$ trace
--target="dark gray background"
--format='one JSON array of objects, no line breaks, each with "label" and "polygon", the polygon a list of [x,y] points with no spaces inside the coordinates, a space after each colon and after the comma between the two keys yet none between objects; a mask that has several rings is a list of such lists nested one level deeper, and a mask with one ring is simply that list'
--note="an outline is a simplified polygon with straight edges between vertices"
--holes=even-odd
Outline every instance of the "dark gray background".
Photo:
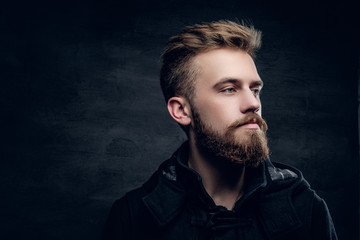
[{"label": "dark gray background", "polygon": [[257,57],[258,68],[265,85],[262,97],[263,115],[268,123],[272,160],[292,165],[300,169],[313,188],[328,204],[340,239],[358,239],[359,213],[359,186],[357,98],[359,44],[357,18],[358,11],[350,1],[325,2],[311,1],[195,1],[138,1],[129,2],[111,0],[99,1],[75,1],[69,4],[63,1],[25,2],[13,1],[0,7],[1,95],[1,165],[0,172],[1,190],[0,239],[98,239],[112,202],[129,190],[141,185],[151,174],[185,139],[184,134],[168,115],[159,86],[160,53],[168,38],[186,25],[221,19],[250,19],[257,28],[263,31],[263,46]]}]

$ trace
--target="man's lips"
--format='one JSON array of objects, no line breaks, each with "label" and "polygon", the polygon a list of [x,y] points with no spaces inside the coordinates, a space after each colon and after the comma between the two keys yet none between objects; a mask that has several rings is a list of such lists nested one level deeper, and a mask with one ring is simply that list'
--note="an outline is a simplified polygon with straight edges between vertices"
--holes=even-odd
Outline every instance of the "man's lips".
[{"label": "man's lips", "polygon": [[238,128],[254,129],[259,129],[260,128],[258,124],[256,123],[247,123],[242,125]]},{"label": "man's lips", "polygon": [[258,124],[258,122],[255,118],[253,119],[252,119],[249,121],[239,126],[239,128],[254,129],[258,129],[260,128]]},{"label": "man's lips", "polygon": [[261,129],[264,133],[267,131],[267,125],[265,121],[258,115],[254,113],[252,113],[248,115],[244,117],[245,118],[233,122],[228,128],[229,131],[233,131],[240,128],[252,130],[257,130]]}]

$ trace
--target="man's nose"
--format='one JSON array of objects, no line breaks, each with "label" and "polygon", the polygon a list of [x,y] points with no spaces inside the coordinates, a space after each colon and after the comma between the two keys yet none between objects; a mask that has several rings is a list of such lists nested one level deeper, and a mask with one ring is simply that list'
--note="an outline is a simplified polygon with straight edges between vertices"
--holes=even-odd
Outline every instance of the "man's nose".
[{"label": "man's nose", "polygon": [[240,110],[242,113],[255,112],[259,112],[261,115],[261,104],[259,96],[256,96],[252,90],[251,89],[247,89],[245,90],[244,90],[240,101]]}]

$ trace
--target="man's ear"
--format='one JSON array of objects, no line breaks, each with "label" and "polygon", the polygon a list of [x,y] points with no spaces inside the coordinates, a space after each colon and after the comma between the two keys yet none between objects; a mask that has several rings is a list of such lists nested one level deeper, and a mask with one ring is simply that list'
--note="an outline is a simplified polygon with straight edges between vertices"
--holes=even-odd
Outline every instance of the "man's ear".
[{"label": "man's ear", "polygon": [[191,121],[191,114],[189,102],[183,97],[173,97],[168,100],[167,107],[170,114],[173,119],[180,124],[184,126],[190,125]]}]

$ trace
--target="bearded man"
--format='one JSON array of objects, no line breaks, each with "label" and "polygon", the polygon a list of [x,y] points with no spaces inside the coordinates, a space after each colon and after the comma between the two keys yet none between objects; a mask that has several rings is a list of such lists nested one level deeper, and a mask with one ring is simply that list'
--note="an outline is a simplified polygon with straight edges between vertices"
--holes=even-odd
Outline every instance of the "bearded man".
[{"label": "bearded man", "polygon": [[162,56],[163,62],[160,81],[170,115],[186,132],[188,139],[174,154],[169,160],[165,161],[146,183],[141,187],[128,193],[114,203],[103,233],[103,239],[287,239],[337,239],[334,227],[326,204],[309,186],[298,169],[270,161],[266,136],[267,126],[261,115],[260,94],[263,84],[253,59],[261,43],[261,33],[252,27],[229,21],[219,21],[186,27],[181,33],[171,38]]}]

